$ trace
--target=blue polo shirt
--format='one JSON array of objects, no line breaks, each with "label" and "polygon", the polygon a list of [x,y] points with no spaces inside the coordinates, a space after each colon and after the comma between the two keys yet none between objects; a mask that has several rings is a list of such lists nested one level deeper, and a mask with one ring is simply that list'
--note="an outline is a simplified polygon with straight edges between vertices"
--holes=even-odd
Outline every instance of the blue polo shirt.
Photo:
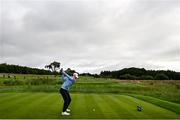
[{"label": "blue polo shirt", "polygon": [[63,71],[62,73],[62,77],[63,83],[61,87],[61,88],[69,91],[70,87],[75,83],[75,79],[74,81],[73,77],[69,76],[66,72]]}]

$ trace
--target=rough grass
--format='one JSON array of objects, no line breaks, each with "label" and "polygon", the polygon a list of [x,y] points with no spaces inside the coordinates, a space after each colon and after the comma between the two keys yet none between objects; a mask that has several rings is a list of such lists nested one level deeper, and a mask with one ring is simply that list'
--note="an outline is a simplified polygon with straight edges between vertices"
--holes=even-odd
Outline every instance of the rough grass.
[{"label": "rough grass", "polygon": [[[121,119],[125,118],[134,119],[147,119],[145,118],[152,119],[180,119],[180,115],[176,111],[172,111],[164,106],[171,106],[167,102],[156,99],[157,104],[162,104],[162,106],[157,105],[152,103],[145,100],[141,100],[143,96],[138,96],[138,99],[131,97],[127,95],[117,94],[88,94],[76,93],[72,94],[72,102],[70,106],[71,112],[71,116],[65,117],[61,116],[60,113],[62,106],[62,100],[61,96],[57,93],[0,93],[0,119],[9,119],[13,118],[20,119],[35,119],[33,118],[40,119],[63,119],[61,118],[69,119],[74,118],[79,119],[81,118],[85,119],[94,118],[99,119],[97,118],[106,119],[106,118],[113,119]],[[141,104],[143,107],[143,111],[141,112],[136,111],[137,104]],[[179,109],[179,106],[175,106],[178,108]],[[95,111],[92,110],[95,109]]]}]

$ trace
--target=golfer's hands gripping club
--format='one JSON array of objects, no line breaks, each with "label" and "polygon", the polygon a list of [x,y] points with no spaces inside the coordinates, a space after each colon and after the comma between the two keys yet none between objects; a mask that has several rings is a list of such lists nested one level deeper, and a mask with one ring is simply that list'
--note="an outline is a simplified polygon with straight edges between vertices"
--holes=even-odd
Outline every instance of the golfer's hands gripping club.
[{"label": "golfer's hands gripping club", "polygon": [[63,69],[62,67],[60,70],[61,75],[62,74],[64,70]]}]

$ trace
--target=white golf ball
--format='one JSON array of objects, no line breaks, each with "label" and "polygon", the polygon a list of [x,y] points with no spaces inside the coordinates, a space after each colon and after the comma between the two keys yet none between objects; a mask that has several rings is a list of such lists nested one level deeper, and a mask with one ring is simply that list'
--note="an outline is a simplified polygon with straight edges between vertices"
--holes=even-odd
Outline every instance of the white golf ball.
[{"label": "white golf ball", "polygon": [[92,110],[95,111],[95,109]]}]

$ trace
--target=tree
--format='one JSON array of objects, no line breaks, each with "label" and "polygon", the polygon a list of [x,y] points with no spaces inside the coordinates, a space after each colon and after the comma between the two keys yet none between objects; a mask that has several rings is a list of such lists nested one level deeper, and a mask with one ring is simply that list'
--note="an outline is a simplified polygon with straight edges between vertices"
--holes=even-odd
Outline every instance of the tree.
[{"label": "tree", "polygon": [[145,80],[153,80],[154,79],[153,76],[149,75],[142,75],[140,78],[140,79]]},{"label": "tree", "polygon": [[11,73],[26,74],[45,74],[43,75],[48,74],[52,74],[52,72],[48,70],[40,69],[36,68],[32,68],[24,66],[15,65],[11,65],[4,63],[6,64],[0,64],[0,73]]},{"label": "tree", "polygon": [[139,79],[139,78],[133,75],[128,74],[124,74],[124,75],[119,76],[119,79],[126,79],[131,80],[135,80]]},{"label": "tree", "polygon": [[169,79],[168,76],[162,73],[158,73],[155,77],[156,80],[168,80]]},{"label": "tree", "polygon": [[50,64],[45,66],[45,68],[47,68],[51,70],[52,72],[56,72],[57,69],[60,69],[60,63],[55,61],[51,63]]}]

